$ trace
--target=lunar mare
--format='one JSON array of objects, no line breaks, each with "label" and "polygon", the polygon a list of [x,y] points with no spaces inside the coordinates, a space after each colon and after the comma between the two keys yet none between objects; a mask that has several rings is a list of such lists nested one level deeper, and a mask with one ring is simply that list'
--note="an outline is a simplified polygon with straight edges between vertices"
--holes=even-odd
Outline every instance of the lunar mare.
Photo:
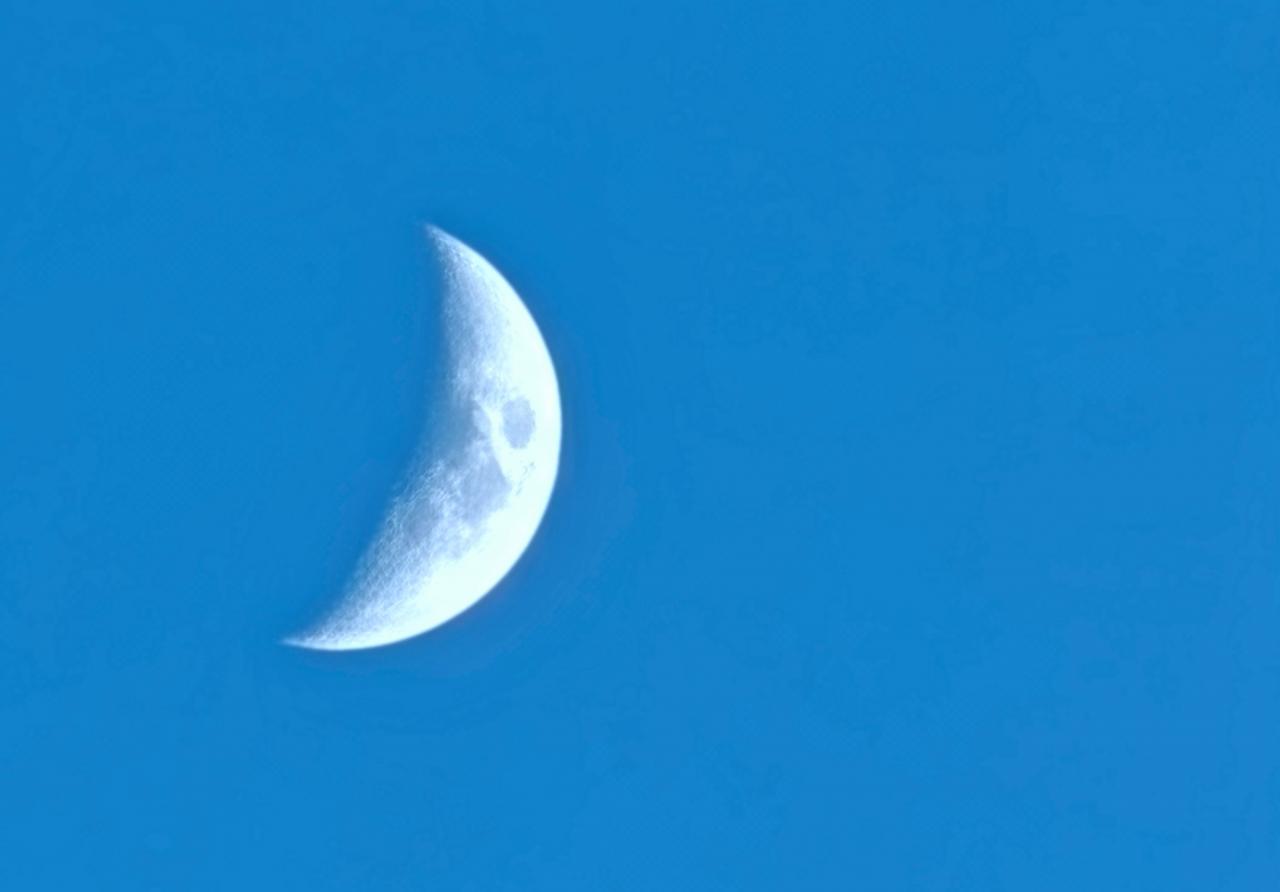
[{"label": "lunar mare", "polygon": [[437,253],[443,277],[442,302],[446,355],[443,402],[382,522],[336,606],[307,630],[284,640],[291,645],[322,650],[349,650],[385,645],[421,634],[454,618],[484,597],[511,569],[531,541],[547,508],[557,475],[561,438],[561,407],[555,371],[545,343],[531,314],[505,279],[477,252],[440,230],[429,226],[426,233]]}]

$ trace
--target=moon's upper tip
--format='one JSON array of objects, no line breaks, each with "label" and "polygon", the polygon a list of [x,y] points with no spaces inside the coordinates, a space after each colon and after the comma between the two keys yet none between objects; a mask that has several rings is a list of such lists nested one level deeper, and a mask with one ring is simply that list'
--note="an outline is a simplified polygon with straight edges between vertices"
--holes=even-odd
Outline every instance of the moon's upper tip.
[{"label": "moon's upper tip", "polygon": [[422,226],[424,236],[430,241],[437,245],[447,245],[456,242],[456,239],[440,227],[432,223],[424,223]]}]

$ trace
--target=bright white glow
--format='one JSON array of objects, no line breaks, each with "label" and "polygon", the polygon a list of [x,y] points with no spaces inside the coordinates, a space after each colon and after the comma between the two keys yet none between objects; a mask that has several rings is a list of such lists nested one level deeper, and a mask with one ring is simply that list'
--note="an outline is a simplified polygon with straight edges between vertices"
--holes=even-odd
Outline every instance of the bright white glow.
[{"label": "bright white glow", "polygon": [[444,274],[443,305],[448,364],[442,427],[428,431],[408,478],[388,509],[380,529],[361,560],[346,592],[333,610],[307,631],[286,639],[286,643],[313,649],[342,650],[374,647],[404,640],[446,623],[479,601],[507,574],[530,543],[545,513],[557,475],[561,438],[561,410],[557,380],[547,347],[530,313],[504,278],[479,253],[431,226],[426,233],[436,249]]}]

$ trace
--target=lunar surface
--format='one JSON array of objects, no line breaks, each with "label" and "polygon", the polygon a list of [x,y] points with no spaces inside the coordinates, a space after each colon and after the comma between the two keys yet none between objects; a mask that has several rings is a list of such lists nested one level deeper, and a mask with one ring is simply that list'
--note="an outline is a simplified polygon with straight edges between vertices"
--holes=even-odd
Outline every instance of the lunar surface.
[{"label": "lunar surface", "polygon": [[483,598],[511,569],[532,540],[547,507],[557,475],[561,436],[561,410],[557,380],[549,352],[532,316],[507,281],[478,253],[442,231],[429,226],[426,233],[441,264],[446,363],[443,401],[423,439],[414,463],[390,504],[381,525],[338,603],[310,628],[285,640],[289,645],[322,650],[350,650],[390,644],[424,633],[454,618]]}]

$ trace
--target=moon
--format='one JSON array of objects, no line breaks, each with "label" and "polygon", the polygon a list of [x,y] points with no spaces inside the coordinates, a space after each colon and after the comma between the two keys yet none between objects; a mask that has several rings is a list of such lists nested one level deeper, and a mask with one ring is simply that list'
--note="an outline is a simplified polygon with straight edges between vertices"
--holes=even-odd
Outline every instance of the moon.
[{"label": "moon", "polygon": [[477,252],[438,228],[428,226],[425,234],[439,261],[443,284],[442,304],[446,367],[440,403],[408,472],[390,502],[380,526],[337,604],[306,630],[283,641],[307,649],[338,651],[377,647],[411,638],[444,624],[477,603],[505,577],[529,545],[546,511],[557,476],[562,430],[559,388],[549,351],[532,315],[503,276]]}]

